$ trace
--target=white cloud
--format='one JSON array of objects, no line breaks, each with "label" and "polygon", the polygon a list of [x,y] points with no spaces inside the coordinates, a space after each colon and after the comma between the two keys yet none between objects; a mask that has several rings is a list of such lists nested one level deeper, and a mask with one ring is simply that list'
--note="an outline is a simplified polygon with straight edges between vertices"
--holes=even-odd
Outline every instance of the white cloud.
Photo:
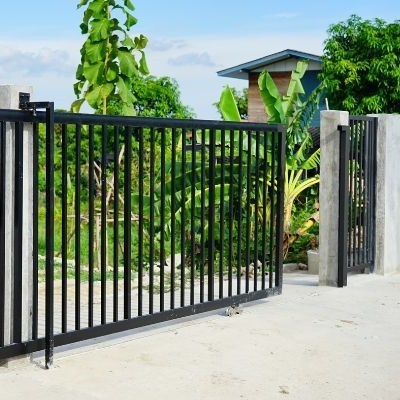
[{"label": "white cloud", "polygon": [[168,51],[172,49],[179,49],[184,48],[188,45],[187,44],[184,40],[179,39],[173,40],[161,39],[158,39],[154,40],[149,40],[149,42],[147,48],[153,51],[164,52]]},{"label": "white cloud", "polygon": [[26,51],[16,50],[10,47],[0,47],[0,76],[9,71],[11,71],[15,74],[19,74],[25,77],[38,77],[52,73],[60,74],[62,76],[68,75],[72,66],[70,62],[68,53],[65,51],[56,49],[42,48],[37,51]]},{"label": "white cloud", "polygon": [[168,58],[168,64],[175,66],[181,66],[196,65],[208,67],[216,67],[216,65],[213,61],[210,56],[207,52],[201,53],[188,53],[180,55],[174,58]]}]

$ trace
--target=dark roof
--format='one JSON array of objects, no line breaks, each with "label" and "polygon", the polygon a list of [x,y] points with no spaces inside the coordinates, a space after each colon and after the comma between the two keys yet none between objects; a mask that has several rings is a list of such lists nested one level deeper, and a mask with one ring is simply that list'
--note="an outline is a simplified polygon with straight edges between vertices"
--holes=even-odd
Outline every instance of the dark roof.
[{"label": "dark roof", "polygon": [[271,64],[291,58],[300,58],[314,61],[323,63],[321,56],[294,50],[287,49],[280,52],[271,54],[261,58],[241,64],[237,66],[232,67],[217,72],[218,76],[233,78],[244,79],[248,79],[248,73],[253,70],[264,67]]}]

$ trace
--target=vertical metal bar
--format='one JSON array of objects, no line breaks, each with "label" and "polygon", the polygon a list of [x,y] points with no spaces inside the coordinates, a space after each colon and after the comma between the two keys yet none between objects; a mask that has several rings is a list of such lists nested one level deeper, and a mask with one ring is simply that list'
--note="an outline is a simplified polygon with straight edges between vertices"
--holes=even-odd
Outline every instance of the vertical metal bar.
[{"label": "vertical metal bar", "polygon": [[[62,301],[61,309],[62,331],[63,333],[67,332],[68,306],[67,308],[68,294],[67,278],[68,268],[67,262],[68,256],[68,181],[68,157],[67,150],[68,144],[67,125],[63,123],[62,128],[62,201],[62,226],[61,230],[62,238],[62,273],[62,294],[61,303]],[[90,249],[93,246],[89,246]]]},{"label": "vertical metal bar", "polygon": [[165,305],[164,297],[165,287],[165,279],[164,275],[165,269],[165,199],[166,167],[166,131],[164,127],[161,130],[161,199],[160,222],[160,283],[160,306],[159,310],[160,312],[164,311]]},{"label": "vertical metal bar", "polygon": [[238,233],[237,254],[238,261],[237,270],[237,294],[241,294],[242,255],[242,245],[241,247],[242,239],[242,210],[243,176],[243,130],[239,130],[239,135],[238,166],[239,170],[238,185],[238,228],[237,235]]},{"label": "vertical metal bar", "polygon": [[251,167],[251,156],[252,136],[251,132],[247,130],[247,157],[246,180],[246,242],[246,268],[245,291],[247,293],[249,293],[250,287],[250,274],[251,252],[250,246],[251,240],[251,198],[252,194]]},{"label": "vertical metal bar", "polygon": [[216,134],[215,129],[210,129],[209,144],[210,153],[209,154],[209,191],[208,214],[208,284],[208,301],[214,300],[214,267],[215,245],[215,164],[216,160],[215,155],[215,142]]},{"label": "vertical metal bar", "polygon": [[[33,127],[33,176],[32,186],[33,194],[33,248],[32,285],[33,289],[32,298],[32,339],[35,340],[38,338],[38,211],[39,198],[38,179],[38,153],[39,145],[38,124],[34,122]],[[2,219],[0,216],[0,222]],[[1,258],[0,260],[0,266],[1,264]]]},{"label": "vertical metal bar", "polygon": [[22,259],[23,223],[23,139],[24,135],[23,130],[24,127],[22,122],[15,122],[15,195],[14,218],[14,260],[13,283],[13,343],[20,343],[22,340]]},{"label": "vertical metal bar", "polygon": [[81,296],[80,290],[81,270],[80,266],[81,246],[81,233],[80,229],[81,223],[81,206],[80,202],[81,186],[81,125],[76,125],[76,139],[75,162],[75,330],[80,330],[80,310]]},{"label": "vertical metal bar", "polygon": [[107,300],[106,285],[107,263],[107,199],[107,142],[108,138],[107,131],[107,126],[102,125],[101,144],[101,201],[101,259],[101,324],[106,324]]},{"label": "vertical metal bar", "polygon": [[255,132],[256,145],[255,170],[255,185],[254,208],[254,268],[254,291],[257,291],[258,287],[258,265],[259,259],[258,250],[258,246],[259,236],[258,238],[259,230],[258,218],[259,200],[259,191],[260,187],[259,183],[260,177],[260,159],[259,155],[260,149],[260,131]]},{"label": "vertical metal bar", "polygon": [[219,244],[220,248],[219,261],[219,298],[222,299],[224,295],[224,246],[225,226],[224,222],[225,218],[224,201],[225,192],[224,194],[225,184],[225,147],[226,143],[225,137],[226,131],[221,128],[221,143],[220,166],[220,215],[219,217],[220,221]]},{"label": "vertical metal bar", "polygon": [[138,237],[139,242],[138,247],[138,272],[139,276],[138,291],[138,314],[139,316],[143,315],[143,252],[144,230],[144,164],[145,160],[144,153],[144,137],[143,128],[138,129],[139,145],[139,201],[139,223],[138,230],[139,228]]},{"label": "vertical metal bar", "polygon": [[372,220],[371,227],[371,260],[372,270],[374,270],[375,264],[376,247],[375,246],[376,221],[376,186],[377,184],[376,179],[377,179],[376,175],[377,171],[376,172],[377,166],[377,138],[378,122],[378,118],[374,117],[373,122],[373,126],[371,159],[373,163],[372,168],[372,178],[371,176],[372,183],[372,187],[371,189],[372,193],[371,208],[372,212],[371,219]]},{"label": "vertical metal bar", "polygon": [[[176,207],[176,138],[177,132],[174,127],[172,130],[171,168],[171,254],[170,258],[171,262],[170,269],[171,273],[170,280],[171,289],[170,298],[170,308],[173,309],[175,308],[175,255],[176,251],[175,247],[176,239],[176,221],[175,217]],[[182,183],[184,178],[182,173]]]},{"label": "vertical metal bar", "polygon": [[354,212],[353,219],[351,225],[352,230],[350,233],[352,236],[352,262],[351,266],[355,266],[357,262],[356,256],[357,246],[357,231],[358,209],[358,194],[357,185],[358,167],[359,169],[358,160],[358,143],[357,126],[355,123],[355,121],[350,118],[350,135],[353,142],[353,162],[354,166],[353,177],[352,176],[353,182],[353,214]]},{"label": "vertical metal bar", "polygon": [[196,228],[195,224],[196,220],[196,158],[196,130],[192,128],[191,135],[191,197],[190,216],[191,220],[190,222],[191,230],[190,239],[191,237],[190,248],[190,266],[191,270],[190,275],[190,305],[194,305],[195,299],[195,282],[196,260]]},{"label": "vertical metal bar", "polygon": [[285,178],[286,156],[286,126],[280,125],[278,133],[278,160],[277,183],[277,209],[276,232],[276,246],[275,275],[275,285],[280,291],[282,290],[283,272],[283,249],[284,219],[284,198]]},{"label": "vertical metal bar", "polygon": [[362,265],[365,262],[364,257],[364,239],[365,221],[364,217],[365,211],[365,184],[366,186],[365,177],[365,145],[366,125],[366,121],[360,121],[361,131],[361,135],[360,158],[360,167],[361,165],[360,174],[360,198],[362,206],[360,210],[360,222],[359,239],[360,237],[359,246],[359,261]]},{"label": "vertical metal bar", "polygon": [[352,133],[352,122],[350,119],[349,136],[350,145],[349,170],[349,215],[348,230],[346,234],[348,238],[347,240],[348,242],[347,250],[348,252],[347,267],[351,266],[353,262],[353,255],[352,251],[353,243],[352,229],[353,223],[354,193],[354,181],[353,177],[355,172],[354,168],[355,164],[354,150],[355,148],[354,138],[351,133]]},{"label": "vertical metal bar", "polygon": [[186,261],[186,212],[186,195],[185,191],[186,187],[186,130],[184,127],[182,130],[182,153],[181,166],[182,176],[181,199],[181,227],[180,231],[181,255],[181,275],[180,306],[183,307],[185,306],[185,287],[186,279],[185,275]]},{"label": "vertical metal bar", "polygon": [[363,146],[364,142],[363,137],[364,132],[363,131],[363,123],[359,122],[357,125],[360,139],[359,138],[358,157],[358,211],[357,216],[358,214],[357,235],[357,264],[360,264],[362,262],[361,257],[361,243],[362,233],[361,235],[362,229],[362,210],[364,206],[363,201],[362,191],[363,167],[362,161],[363,157]]},{"label": "vertical metal bar", "polygon": [[271,151],[272,155],[271,160],[271,167],[270,172],[271,172],[269,196],[270,205],[269,234],[270,235],[269,240],[269,288],[273,288],[273,274],[278,272],[274,268],[275,263],[273,249],[274,251],[275,237],[275,211],[276,203],[275,205],[276,182],[276,143],[276,132],[272,132],[271,145]]},{"label": "vertical metal bar", "polygon": [[339,129],[340,136],[339,175],[339,214],[338,237],[338,287],[342,287],[347,285],[347,254],[348,208],[349,200],[348,202],[349,174],[349,126],[340,126]]},{"label": "vertical metal bar", "polygon": [[115,125],[114,130],[114,183],[113,198],[114,200],[113,205],[114,207],[113,212],[114,216],[113,235],[113,296],[113,321],[117,322],[119,318],[118,316],[119,304],[118,300],[119,290],[119,183],[119,154],[120,150],[119,137],[119,127]]},{"label": "vertical metal bar", "polygon": [[154,226],[155,218],[154,212],[155,194],[155,132],[153,126],[150,131],[150,197],[150,228],[149,265],[149,314],[153,314],[154,308],[154,276],[155,244],[154,245],[155,237],[155,224]]},{"label": "vertical metal bar", "polygon": [[89,197],[88,234],[89,247],[88,252],[88,274],[89,272],[88,281],[88,326],[93,328],[94,320],[94,272],[94,224],[95,216],[94,197],[95,193],[94,176],[94,126],[90,124],[89,129]]},{"label": "vertical metal bar", "polygon": [[46,311],[45,334],[45,360],[46,368],[49,369],[53,363],[54,335],[54,103],[50,103],[46,109]]},{"label": "vertical metal bar", "polygon": [[365,129],[364,152],[364,219],[363,245],[363,261],[366,265],[368,262],[367,254],[368,244],[369,213],[369,198],[370,176],[370,165],[369,150],[370,126],[370,122],[368,119],[365,123]]},{"label": "vertical metal bar", "polygon": [[6,154],[5,150],[6,146],[5,122],[0,121],[0,347],[3,347],[5,343],[5,334],[4,330],[5,320],[5,193],[6,187],[5,182],[6,164],[5,162]]},{"label": "vertical metal bar", "polygon": [[201,235],[200,258],[201,258],[200,263],[200,303],[204,303],[204,294],[205,290],[204,277],[205,255],[205,191],[206,183],[205,162],[206,154],[205,150],[206,146],[206,142],[205,129],[202,129],[201,134],[201,222]]},{"label": "vertical metal bar", "polygon": [[266,286],[266,281],[265,277],[266,273],[266,262],[267,240],[267,198],[268,184],[267,186],[268,178],[268,167],[268,132],[263,130],[263,145],[264,149],[263,154],[263,168],[262,191],[262,290],[264,290]]},{"label": "vertical metal bar", "polygon": [[228,295],[230,298],[233,294],[233,270],[234,256],[233,252],[234,248],[233,243],[234,217],[234,178],[235,146],[234,137],[235,133],[232,129],[230,132],[229,144],[230,148],[229,159],[229,235],[228,239],[229,243],[228,266]]},{"label": "vertical metal bar", "polygon": [[124,172],[124,319],[128,319],[131,318],[131,245],[132,247],[131,238],[131,220],[132,211],[131,194],[132,174],[131,170],[132,166],[132,128],[128,127],[125,131],[125,137],[124,141],[125,147]]},{"label": "vertical metal bar", "polygon": [[373,266],[371,256],[372,253],[373,239],[374,234],[372,229],[373,225],[373,200],[375,187],[374,184],[373,168],[375,161],[373,153],[374,122],[374,118],[370,121],[369,132],[369,153],[368,157],[369,161],[369,180],[368,208],[369,212],[368,217],[368,235],[367,256],[367,260],[369,264]]},{"label": "vertical metal bar", "polygon": [[364,225],[364,238],[363,242],[364,244],[363,248],[364,252],[364,263],[369,264],[369,249],[370,227],[370,198],[371,196],[370,191],[371,159],[371,152],[370,150],[371,144],[370,140],[371,136],[371,120],[367,118],[366,123],[365,150],[365,177],[364,175],[365,183],[365,192],[364,196],[366,205],[365,209],[364,218],[365,216]]}]

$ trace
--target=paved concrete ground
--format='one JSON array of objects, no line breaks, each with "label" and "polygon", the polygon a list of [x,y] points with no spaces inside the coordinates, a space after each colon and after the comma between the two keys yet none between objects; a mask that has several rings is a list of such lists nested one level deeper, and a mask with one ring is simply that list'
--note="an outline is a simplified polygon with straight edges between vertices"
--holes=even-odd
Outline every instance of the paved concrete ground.
[{"label": "paved concrete ground", "polygon": [[303,274],[286,274],[283,295],[244,307],[243,314],[230,318],[223,316],[221,312],[179,322],[141,330],[130,336],[115,336],[107,342],[93,343],[88,347],[56,353],[56,368],[46,372],[38,365],[15,366],[8,369],[0,369],[0,395],[2,399],[86,399],[175,399],[298,399],[302,400],[347,399],[400,400],[400,276],[383,277],[375,275],[357,275],[349,277],[349,287],[342,289],[316,286],[316,277]]}]

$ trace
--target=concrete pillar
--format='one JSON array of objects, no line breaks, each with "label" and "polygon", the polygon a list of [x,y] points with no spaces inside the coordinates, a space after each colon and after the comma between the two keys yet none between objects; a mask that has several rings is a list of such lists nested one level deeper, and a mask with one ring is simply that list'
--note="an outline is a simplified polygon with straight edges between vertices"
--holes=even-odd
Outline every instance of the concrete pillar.
[{"label": "concrete pillar", "polygon": [[[23,297],[22,298],[22,340],[25,341],[31,338],[32,314],[32,291],[33,235],[33,193],[32,180],[33,160],[32,156],[33,142],[33,129],[31,124],[24,124],[23,161],[23,245],[22,263],[23,265],[22,275],[23,279],[22,286]],[[6,289],[5,304],[5,334],[6,344],[12,343],[13,293],[13,267],[14,251],[13,247],[14,227],[14,196],[15,192],[14,183],[14,174],[15,132],[13,124],[7,124],[6,129],[6,207],[5,212],[6,242],[5,246],[6,252],[5,268],[6,274],[5,285]],[[18,109],[19,101],[19,92],[33,93],[32,86],[0,85],[0,109]]]},{"label": "concrete pillar", "polygon": [[379,274],[385,274],[400,273],[400,178],[398,173],[400,150],[400,115],[378,114],[373,116],[378,117],[377,148],[377,168],[376,211],[376,249],[375,272]]},{"label": "concrete pillar", "polygon": [[338,223],[339,201],[339,149],[340,137],[338,129],[338,125],[349,125],[349,116],[348,112],[342,111],[321,111],[321,131],[320,136],[321,150],[319,204],[320,202],[320,222],[319,245],[319,285],[337,286],[338,281]]}]

